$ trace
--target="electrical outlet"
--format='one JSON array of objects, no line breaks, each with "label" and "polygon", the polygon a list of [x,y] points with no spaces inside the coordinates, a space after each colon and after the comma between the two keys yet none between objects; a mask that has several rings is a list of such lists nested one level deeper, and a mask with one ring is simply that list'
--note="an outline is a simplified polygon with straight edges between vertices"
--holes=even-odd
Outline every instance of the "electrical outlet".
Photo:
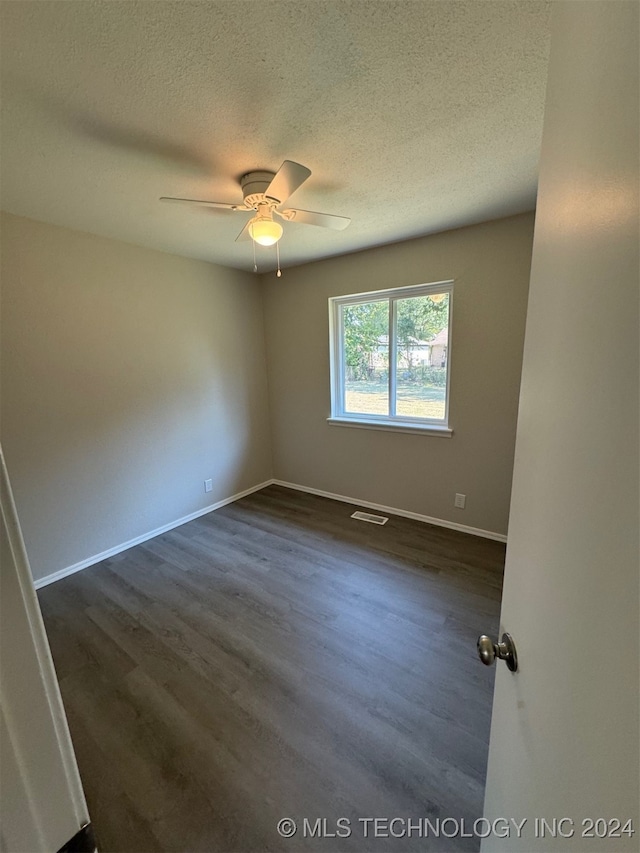
[{"label": "electrical outlet", "polygon": [[212,479],[206,479],[204,482],[204,488],[207,493],[212,491]]},{"label": "electrical outlet", "polygon": [[454,503],[454,507],[464,509],[466,500],[466,495],[462,494],[456,493]]}]

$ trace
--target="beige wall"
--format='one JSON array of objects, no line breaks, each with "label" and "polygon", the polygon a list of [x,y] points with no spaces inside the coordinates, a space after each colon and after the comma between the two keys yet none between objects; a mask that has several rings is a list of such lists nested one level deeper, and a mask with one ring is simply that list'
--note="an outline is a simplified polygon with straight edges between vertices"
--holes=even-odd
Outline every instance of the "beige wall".
[{"label": "beige wall", "polygon": [[[282,279],[264,276],[266,332],[275,477],[282,480],[504,534],[507,527],[533,229],[533,214],[526,214],[285,270]],[[451,373],[450,421],[454,431],[452,439],[328,425],[326,419],[330,413],[328,314],[327,299],[332,296],[450,279],[455,279]],[[453,508],[455,492],[467,494],[466,510]]]},{"label": "beige wall", "polygon": [[[2,218],[2,442],[34,577],[39,578],[91,557],[270,478],[271,468],[262,307],[259,282],[252,275],[4,214]],[[204,479],[213,479],[213,493],[204,494]]]},{"label": "beige wall", "polygon": [[[274,476],[282,480],[500,533],[506,533],[532,236],[532,213],[286,270],[282,278],[260,277],[4,214],[2,224],[2,441],[34,576],[37,580],[164,526]],[[452,439],[331,426],[325,421],[329,413],[328,296],[454,278],[451,414]],[[452,507],[455,491],[468,495],[465,511]],[[203,480],[213,479],[213,493],[204,494]]]}]

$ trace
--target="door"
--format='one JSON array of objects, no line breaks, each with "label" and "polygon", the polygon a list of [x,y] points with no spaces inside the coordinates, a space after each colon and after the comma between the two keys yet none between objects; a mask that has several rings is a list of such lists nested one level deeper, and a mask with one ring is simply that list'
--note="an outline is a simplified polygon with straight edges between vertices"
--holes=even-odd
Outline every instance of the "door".
[{"label": "door", "polygon": [[516,451],[501,626],[515,640],[520,670],[513,674],[499,661],[496,677],[484,819],[527,819],[520,836],[512,824],[508,837],[501,822],[482,843],[482,851],[637,851],[640,844],[638,718],[639,683],[638,418],[638,6],[637,2],[571,2],[553,4],[551,50]]},{"label": "door", "polygon": [[90,823],[47,640],[29,569],[3,458],[0,449],[1,508],[2,528],[0,536],[1,552],[0,677],[0,786],[2,793],[0,804],[0,850],[4,853],[55,853],[75,838],[74,851],[91,850],[90,831],[81,829]]}]

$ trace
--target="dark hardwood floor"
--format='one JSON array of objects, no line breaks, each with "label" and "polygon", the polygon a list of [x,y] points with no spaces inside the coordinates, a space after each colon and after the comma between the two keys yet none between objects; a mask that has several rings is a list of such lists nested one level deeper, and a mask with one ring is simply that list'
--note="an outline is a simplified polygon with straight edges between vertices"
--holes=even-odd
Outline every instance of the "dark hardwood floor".
[{"label": "dark hardwood floor", "polygon": [[[273,486],[40,590],[39,596],[92,819],[102,853],[154,851],[421,851],[478,850],[476,838],[427,838],[419,819],[453,818],[469,825],[482,813],[494,672],[477,661],[475,644],[478,633],[497,633],[505,545],[398,517],[379,527],[350,519],[354,506]],[[304,820],[328,819],[316,829],[335,832],[338,817],[350,820],[351,837],[304,837]],[[372,837],[376,828],[360,818],[402,818],[390,827],[397,837]],[[288,840],[275,829],[284,816],[295,819],[299,831]]]}]

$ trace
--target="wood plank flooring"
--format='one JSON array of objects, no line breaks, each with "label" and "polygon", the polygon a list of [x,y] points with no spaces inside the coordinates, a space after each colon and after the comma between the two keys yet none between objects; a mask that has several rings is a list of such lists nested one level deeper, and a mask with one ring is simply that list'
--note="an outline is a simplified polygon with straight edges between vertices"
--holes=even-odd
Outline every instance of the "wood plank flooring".
[{"label": "wood plank flooring", "polygon": [[[475,643],[478,633],[497,634],[505,545],[395,516],[380,527],[350,519],[353,506],[275,486],[270,487],[40,590],[39,596],[92,819],[102,853],[273,851],[471,851],[480,848],[476,838],[425,838],[417,820],[451,817],[470,826],[482,812],[494,672],[476,659]],[[335,831],[338,817],[350,820],[350,837],[304,837],[304,818],[328,834]],[[391,827],[397,837],[372,837],[376,827],[361,818],[402,818]],[[287,840],[275,828],[285,816],[298,822],[298,833]]]}]

